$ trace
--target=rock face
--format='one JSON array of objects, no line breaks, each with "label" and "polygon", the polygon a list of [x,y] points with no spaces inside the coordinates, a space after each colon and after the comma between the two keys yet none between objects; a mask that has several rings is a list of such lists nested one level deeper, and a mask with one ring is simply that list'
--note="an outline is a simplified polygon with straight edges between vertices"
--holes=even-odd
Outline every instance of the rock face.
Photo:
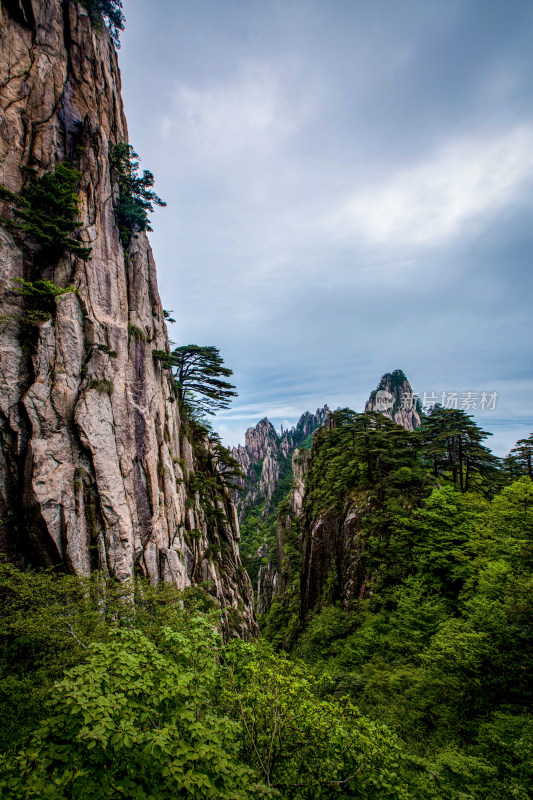
[{"label": "rock face", "polygon": [[[315,515],[308,509],[313,505],[307,502],[310,490],[307,479],[307,473],[314,451],[295,449],[292,458],[292,484],[285,501],[280,504],[276,524],[276,548],[270,547],[269,562],[261,565],[259,572],[257,605],[262,614],[267,613],[274,599],[279,598],[286,609],[290,607],[302,620],[329,595],[329,602],[340,601],[346,607],[369,594],[371,583],[365,564],[365,543],[361,530],[363,517],[369,510],[369,498],[362,493],[349,499],[342,510],[336,507]],[[400,369],[383,376],[376,390],[372,392],[364,412],[380,412],[412,432],[420,424],[419,406],[406,377]]]},{"label": "rock face", "polygon": [[[58,297],[53,318],[32,326],[30,338],[21,295],[13,290],[13,278],[29,278],[27,259],[8,227],[0,228],[1,341],[0,346],[0,551],[12,558],[45,564],[61,562],[80,574],[96,568],[121,581],[137,571],[155,581],[173,581],[179,588],[209,580],[233,630],[244,635],[255,632],[251,585],[238,556],[239,530],[235,506],[220,477],[208,441],[194,441],[185,420],[181,420],[170,376],[152,356],[153,350],[164,350],[168,343],[152,253],[145,233],[134,236],[126,253],[121,243],[113,209],[117,190],[109,164],[109,145],[127,141],[116,52],[107,32],[93,30],[83,5],[67,0],[0,0],[0,184],[18,194],[27,180],[27,166],[42,174],[68,158],[81,173],[78,240],[93,249],[88,262],[71,254],[43,270],[41,277],[78,290]],[[203,474],[219,481],[218,494],[210,499],[198,488]]]},{"label": "rock face", "polygon": [[404,373],[400,370],[396,370],[391,373],[386,373],[381,379],[377,389],[372,392],[365,406],[365,412],[380,412],[408,430],[412,431],[420,425],[420,412],[421,408],[419,400],[413,394],[411,386]]},{"label": "rock face", "polygon": [[[298,557],[300,550],[300,526],[304,511],[303,506],[306,488],[305,479],[310,451],[296,448],[292,455],[292,484],[287,498],[279,507],[276,522],[276,548],[274,553],[269,554],[266,546],[259,550],[259,555],[263,557],[273,556],[266,564],[262,563],[259,570],[257,592],[257,608],[258,614],[268,613],[273,601],[278,594],[284,595],[290,583],[291,574],[300,570],[300,562]],[[293,541],[296,533],[297,542]]]},{"label": "rock face", "polygon": [[367,596],[369,582],[364,559],[365,545],[360,523],[367,508],[364,498],[355,499],[343,509],[333,508],[315,516],[306,507],[307,488],[306,478],[312,454],[310,450],[296,450],[293,455],[293,484],[286,501],[280,504],[276,525],[277,552],[268,564],[262,565],[259,573],[257,607],[258,613],[266,614],[277,596],[285,609],[291,609],[290,614],[297,613],[301,621],[328,597],[329,602],[340,601],[347,609],[356,600]]},{"label": "rock face", "polygon": [[292,453],[304,440],[327,420],[329,412],[327,405],[313,413],[305,412],[294,427],[279,434],[266,417],[254,427],[247,430],[245,436],[245,446],[240,445],[232,450],[232,454],[237,460],[246,476],[243,482],[244,492],[237,494],[235,499],[241,520],[252,505],[264,501],[263,518],[273,510],[272,500],[279,480],[290,469]]}]

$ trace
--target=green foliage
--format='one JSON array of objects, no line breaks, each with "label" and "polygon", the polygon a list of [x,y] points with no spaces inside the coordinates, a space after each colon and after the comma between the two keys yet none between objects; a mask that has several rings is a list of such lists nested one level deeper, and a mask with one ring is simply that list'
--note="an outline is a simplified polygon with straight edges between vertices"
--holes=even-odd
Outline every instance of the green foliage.
[{"label": "green foliage", "polygon": [[116,351],[111,349],[108,345],[99,343],[97,344],[93,344],[92,346],[109,356],[113,358],[117,357],[117,353]]},{"label": "green foliage", "polygon": [[124,26],[125,18],[122,11],[122,0],[81,0],[83,6],[88,10],[90,19],[93,26],[96,30],[100,30],[104,23],[116,47],[120,48],[119,32],[124,30]]},{"label": "green foliage", "polygon": [[[283,647],[305,660],[309,670],[329,685],[325,697],[347,695],[365,716],[386,725],[399,735],[405,756],[401,772],[415,800],[503,800],[529,797],[533,791],[532,744],[529,712],[533,698],[530,675],[533,668],[533,484],[528,475],[528,439],[516,445],[525,449],[515,482],[504,488],[503,471],[480,442],[485,435],[467,417],[437,413],[423,431],[410,433],[373,414],[358,415],[345,408],[331,415],[329,426],[315,433],[307,469],[303,516],[294,521],[287,503],[280,503],[274,548],[284,551],[278,573],[281,589],[261,624],[262,634],[276,647]],[[308,610],[303,604],[306,590],[304,541],[319,519],[332,540],[348,514],[352,514],[353,544],[344,538],[343,573],[334,560],[322,592]],[[259,507],[249,519],[258,532],[263,524]]]},{"label": "green foliage", "polygon": [[250,771],[236,760],[238,724],[216,713],[212,706],[217,670],[215,655],[220,640],[210,619],[197,615],[183,621],[178,630],[163,629],[158,647],[139,631],[123,629],[111,632],[108,642],[91,644],[85,662],[70,670],[56,686],[48,707],[48,716],[40,725],[27,748],[6,762],[1,783],[4,797],[97,798],[133,797],[154,800],[181,795],[196,799],[218,798],[245,799],[252,784]]},{"label": "green foliage", "polygon": [[245,476],[238,461],[232,456],[230,450],[223,444],[219,435],[212,431],[209,436],[211,451],[215,469],[222,477],[227,488],[240,491],[242,487],[239,481],[243,480]]},{"label": "green foliage", "polygon": [[492,434],[484,431],[462,410],[443,408],[437,405],[424,419],[417,433],[420,437],[423,450],[428,460],[432,464],[434,476],[451,479],[454,485],[463,492],[482,489],[490,494],[501,483],[498,469],[501,462],[481,442]]},{"label": "green foliage", "polygon": [[16,286],[13,290],[25,298],[25,317],[28,322],[32,323],[42,321],[50,318],[55,315],[56,307],[56,298],[68,293],[76,293],[77,289],[72,286],[62,288],[58,286],[50,280],[43,280],[27,281],[23,279],[18,278],[13,279]]},{"label": "green foliage", "polygon": [[12,565],[0,563],[0,700],[3,724],[0,728],[0,751],[7,751],[19,746],[45,715],[44,700],[64,671],[83,662],[90,642],[105,642],[117,627],[140,631],[157,644],[165,627],[176,629],[188,623],[189,614],[197,606],[198,586],[181,594],[171,585],[163,583],[155,586],[144,580],[128,581],[122,584],[104,581],[100,575],[83,578],[44,571],[21,570]]},{"label": "green foliage", "polygon": [[228,408],[232,398],[236,396],[235,387],[228,382],[220,379],[233,375],[232,370],[225,366],[219,350],[214,346],[185,345],[176,348],[170,353],[157,350],[153,352],[153,356],[161,362],[164,368],[175,370],[174,375],[177,394],[189,417],[202,416],[206,414],[214,414],[219,410]]},{"label": "green foliage", "polygon": [[512,477],[517,477],[521,474],[527,474],[530,479],[533,479],[533,433],[526,439],[522,439],[518,440],[514,448],[511,449],[508,459],[512,459],[512,465],[511,469]]},{"label": "green foliage", "polygon": [[147,335],[145,331],[138,327],[128,322],[128,335],[136,341],[145,342],[147,341]]},{"label": "green foliage", "polygon": [[[23,237],[23,245],[33,256],[34,269],[40,271],[46,266],[54,266],[66,253],[71,253],[84,260],[90,259],[91,248],[84,246],[71,235],[80,227],[77,220],[78,210],[78,197],[77,190],[82,174],[71,167],[67,162],[57,163],[53,171],[45,173],[39,178],[35,170],[29,170],[29,180],[20,195],[15,195],[2,187],[0,198],[10,205],[16,220],[16,228]],[[34,254],[36,244],[38,248]]]},{"label": "green foliage", "polygon": [[114,389],[114,384],[112,380],[104,378],[94,378],[89,381],[88,388],[93,389],[102,394],[106,394],[110,395]]},{"label": "green foliage", "polygon": [[139,162],[139,157],[131,145],[124,143],[118,143],[110,147],[109,156],[111,172],[117,175],[119,191],[119,197],[115,207],[115,216],[122,243],[125,248],[129,246],[132,235],[139,232],[152,230],[149,223],[148,212],[153,212],[154,204],[160,206],[166,206],[165,202],[160,199],[151,188],[154,184],[154,178],[151,172],[144,170],[142,177],[138,174]]},{"label": "green foliage", "polygon": [[395,737],[386,728],[363,717],[347,698],[321,699],[319,686],[304,666],[273,652],[269,647],[238,642],[225,650],[226,686],[222,700],[232,716],[240,721],[242,726],[242,756],[269,788],[277,789],[282,797],[298,799],[313,798],[322,800],[345,797],[360,798],[409,798],[400,776],[401,751]]},{"label": "green foliage", "polygon": [[311,617],[300,636],[295,651],[319,674],[325,672],[333,676],[334,692],[348,694],[365,715],[383,722],[398,733],[409,756],[405,773],[414,797],[487,800],[530,796],[533,785],[531,722],[526,713],[533,699],[530,675],[533,668],[533,633],[530,622],[533,610],[533,483],[525,476],[490,501],[446,487],[434,490],[425,503],[397,519],[386,552],[382,553],[371,598],[352,610],[328,605]]},{"label": "green foliage", "polygon": [[356,492],[370,490],[382,507],[396,499],[402,504],[407,495],[410,503],[424,495],[427,482],[427,476],[419,457],[417,436],[378,413],[355,414],[348,409],[342,409],[331,414],[331,427],[321,429],[315,433],[308,479],[308,504],[314,515],[333,506],[340,508],[345,505]]},{"label": "green foliage", "polygon": [[323,698],[327,682],[314,680],[305,667],[275,653],[266,644],[223,643],[216,627],[221,612],[213,610],[200,611],[202,586],[181,594],[168,585],[155,587],[141,580],[119,586],[102,580],[26,572],[2,564],[0,571],[0,684],[3,718],[0,764],[0,795],[18,800],[40,797],[54,800],[132,797],[166,800],[171,797],[251,799],[271,796],[296,800],[323,800],[327,798],[407,798],[399,742],[386,728],[363,717],[347,699]]}]

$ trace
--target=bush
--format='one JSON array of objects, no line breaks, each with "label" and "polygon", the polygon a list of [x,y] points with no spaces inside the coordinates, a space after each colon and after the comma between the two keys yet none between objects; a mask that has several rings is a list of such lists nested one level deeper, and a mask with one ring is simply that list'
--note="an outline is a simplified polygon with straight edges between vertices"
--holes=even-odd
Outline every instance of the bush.
[{"label": "bush", "polygon": [[34,268],[39,270],[47,266],[54,266],[65,253],[71,253],[84,260],[90,259],[91,248],[84,246],[71,236],[80,226],[77,220],[78,210],[78,202],[77,187],[81,178],[81,173],[73,169],[67,161],[56,165],[53,171],[49,171],[38,177],[35,170],[29,170],[29,180],[19,196],[1,187],[0,198],[10,206],[16,220],[12,227],[30,238],[23,240],[22,245],[27,249],[31,241],[38,244],[39,248],[33,259]]},{"label": "bush", "polygon": [[88,386],[89,389],[93,389],[97,391],[102,394],[111,394],[114,389],[114,385],[113,381],[105,378],[100,379],[91,379]]},{"label": "bush", "polygon": [[237,760],[239,724],[216,713],[211,702],[217,676],[216,651],[221,641],[210,619],[198,614],[188,619],[182,617],[180,630],[163,629],[159,648],[139,631],[122,629],[112,632],[109,641],[91,645],[85,662],[71,670],[56,686],[48,707],[48,717],[41,723],[28,748],[5,760],[0,786],[4,798],[49,798],[55,800],[129,797],[141,800],[161,800],[181,796],[200,799],[245,800],[253,794],[252,771]]},{"label": "bush", "polygon": [[110,169],[118,174],[119,198],[115,208],[115,217],[123,246],[128,247],[133,234],[143,231],[151,231],[147,212],[153,212],[154,205],[167,206],[151,189],[154,184],[154,178],[151,172],[144,170],[141,178],[138,173],[139,157],[131,145],[124,143],[118,143],[111,146],[109,153]]},{"label": "bush", "polygon": [[116,47],[120,48],[119,32],[124,30],[124,26],[125,18],[122,11],[123,4],[121,0],[82,0],[82,4],[88,11],[92,25],[98,31],[102,26],[103,21]]}]

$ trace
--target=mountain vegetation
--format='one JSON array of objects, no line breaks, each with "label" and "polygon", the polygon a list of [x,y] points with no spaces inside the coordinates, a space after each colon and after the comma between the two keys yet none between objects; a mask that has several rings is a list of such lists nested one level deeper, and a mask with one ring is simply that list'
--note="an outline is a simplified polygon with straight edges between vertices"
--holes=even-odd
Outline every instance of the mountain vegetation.
[{"label": "mountain vegetation", "polygon": [[149,171],[144,169],[141,177],[139,173],[139,157],[130,144],[120,142],[110,147],[109,158],[110,170],[118,185],[118,196],[115,206],[115,217],[123,246],[128,248],[132,235],[144,231],[152,231],[147,213],[154,211],[154,204],[161,207],[167,206],[165,202],[152,190],[154,183],[154,175]]},{"label": "mountain vegetation", "polygon": [[[533,651],[533,485],[528,473],[527,450],[520,464],[521,474],[512,476],[481,443],[487,435],[463,412],[435,408],[415,432],[406,431],[379,414],[356,414],[347,409],[335,413],[331,425],[316,432],[306,464],[306,491],[300,516],[293,513],[287,499],[278,508],[279,583],[283,588],[261,620],[263,638],[305,663],[316,679],[327,682],[332,697],[346,696],[362,713],[397,734],[404,758],[404,778],[410,797],[482,800],[497,798],[528,798],[533,790],[533,725],[531,719]],[[318,569],[309,548],[318,549],[329,570],[313,595]],[[328,530],[327,539],[319,540],[322,529]],[[523,440],[515,449],[525,447],[530,440]]]},{"label": "mountain vegetation", "polygon": [[120,48],[120,32],[124,30],[125,17],[122,11],[123,5],[121,0],[82,0],[82,4],[87,8],[92,26],[98,31],[105,25],[116,47]]},{"label": "mountain vegetation", "polygon": [[380,797],[408,798],[401,784],[401,755],[396,737],[386,727],[363,717],[348,699],[324,695],[324,684],[304,667],[263,643],[235,640],[225,644],[218,631],[219,611],[212,610],[212,600],[200,587],[180,593],[168,585],[153,586],[142,581],[105,587],[99,578],[83,580],[51,573],[29,573],[8,565],[1,570],[1,694],[3,717],[0,792],[4,798],[137,798],[163,800],[173,797],[243,799],[269,797],[307,798]]},{"label": "mountain vegetation", "polygon": [[[410,432],[378,413],[359,414],[343,408],[308,440],[303,516],[293,517],[283,543],[284,588],[262,620],[263,640],[223,640],[214,601],[201,585],[182,592],[167,584],[152,585],[140,579],[117,584],[47,572],[31,572],[6,564],[0,569],[1,636],[0,687],[3,720],[0,790],[5,798],[228,798],[280,797],[294,800],[351,798],[423,800],[528,800],[533,789],[533,724],[531,720],[533,649],[533,485],[524,459],[521,476],[513,481],[495,458],[476,458],[484,434],[468,416],[435,409],[418,431]],[[340,521],[355,504],[362,510],[357,525],[358,554],[346,552],[357,591],[349,593],[333,569],[314,603],[307,602],[301,587],[308,526],[333,511]],[[461,441],[463,460],[453,460],[449,448]],[[287,499],[277,507],[281,519],[291,514]]]},{"label": "mountain vegetation", "polygon": [[[154,178],[124,138],[126,130],[114,44],[124,26],[121,0],[0,1],[3,41],[2,88],[6,95],[0,138],[6,157],[0,160],[2,218],[2,401],[0,470],[0,797],[10,800],[246,800],[342,800],[529,800],[533,795],[533,434],[518,441],[505,460],[497,459],[485,445],[489,435],[461,410],[436,407],[424,416],[402,371],[385,374],[362,415],[347,408],[304,415],[294,429],[278,434],[266,418],[247,432],[247,445],[229,452],[205,416],[225,408],[237,392],[216,346],[182,345],[171,351],[164,321],[173,319],[161,306],[149,243],[149,214],[164,203],[153,191]],[[259,638],[248,568],[257,590],[261,634]],[[242,516],[240,560],[238,514]]]}]

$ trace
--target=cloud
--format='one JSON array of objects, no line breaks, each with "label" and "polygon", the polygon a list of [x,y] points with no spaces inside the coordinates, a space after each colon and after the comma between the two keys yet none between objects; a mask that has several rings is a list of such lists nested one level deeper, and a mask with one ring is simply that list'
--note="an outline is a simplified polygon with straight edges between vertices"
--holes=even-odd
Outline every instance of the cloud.
[{"label": "cloud", "polygon": [[225,421],[230,420],[245,420],[252,419],[257,421],[265,417],[286,422],[286,418],[298,418],[307,409],[302,409],[300,406],[274,403],[272,402],[266,402],[259,404],[253,404],[236,406],[228,410],[219,412],[217,418]]},{"label": "cloud", "polygon": [[471,223],[476,225],[519,198],[525,183],[533,178],[533,126],[524,125],[497,137],[457,141],[448,145],[423,162],[411,168],[398,171],[380,184],[349,192],[329,219],[327,227],[341,238],[351,239],[364,237],[374,244],[418,246],[438,245],[452,241]]},{"label": "cloud", "polygon": [[234,157],[241,158],[246,151],[261,151],[270,152],[291,136],[309,112],[312,94],[310,86],[302,89],[298,66],[287,62],[278,64],[254,62],[249,61],[240,65],[235,76],[230,80],[221,80],[199,89],[177,81],[172,98],[172,112],[163,117],[161,131],[164,138],[179,137],[190,149],[202,154],[203,158],[225,160]]}]

